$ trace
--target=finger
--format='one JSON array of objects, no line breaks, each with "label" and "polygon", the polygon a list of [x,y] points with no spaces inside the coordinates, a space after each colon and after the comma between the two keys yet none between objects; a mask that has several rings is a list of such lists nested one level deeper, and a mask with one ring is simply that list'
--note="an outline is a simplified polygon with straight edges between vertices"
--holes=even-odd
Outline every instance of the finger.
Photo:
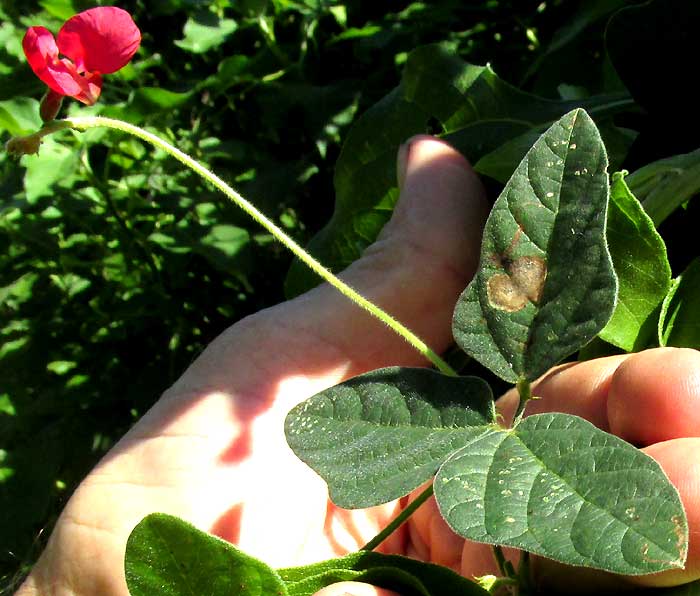
[{"label": "finger", "polygon": [[607,403],[607,414],[611,432],[634,444],[644,446],[681,437],[700,437],[700,351],[684,348],[659,348],[632,355],[620,364],[612,378]]},{"label": "finger", "polygon": [[657,443],[642,450],[655,459],[665,471],[672,483],[678,490],[686,512],[689,530],[689,545],[685,569],[668,571],[658,574],[633,578],[635,584],[647,586],[672,586],[700,579],[700,460],[697,456],[700,452],[700,438],[682,438]]},{"label": "finger", "polygon": [[[556,411],[581,416],[605,431],[609,429],[607,410],[608,394],[615,371],[629,356],[621,355],[575,363],[568,363],[554,368],[533,383],[532,394],[538,398],[529,402],[526,407],[525,415]],[[510,389],[497,403],[498,410],[507,422],[511,421],[518,403],[518,395],[516,389]]]},{"label": "finger", "polygon": [[396,592],[368,584],[357,582],[341,582],[324,588],[313,595],[316,596],[401,596]]},{"label": "finger", "polygon": [[[600,428],[613,433],[634,444],[642,446],[675,438],[700,436],[700,351],[684,348],[656,348],[633,354],[610,357],[556,367],[533,384],[533,394],[541,399],[528,402],[525,415],[554,411],[577,415],[585,418]],[[499,400],[499,411],[509,421],[518,401],[516,390],[511,390]]]}]

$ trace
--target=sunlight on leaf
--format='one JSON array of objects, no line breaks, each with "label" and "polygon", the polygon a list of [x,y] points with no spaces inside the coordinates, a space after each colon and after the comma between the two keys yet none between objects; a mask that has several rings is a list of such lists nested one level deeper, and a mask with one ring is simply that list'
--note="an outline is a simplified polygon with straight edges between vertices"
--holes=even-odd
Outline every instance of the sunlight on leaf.
[{"label": "sunlight on leaf", "polygon": [[491,390],[484,381],[475,377],[450,377],[429,369],[392,367],[364,374],[317,394],[289,412],[285,426],[287,441],[298,457],[327,481],[332,501],[343,508],[360,508],[381,504],[405,495],[431,477],[445,458],[474,434],[495,421]]}]

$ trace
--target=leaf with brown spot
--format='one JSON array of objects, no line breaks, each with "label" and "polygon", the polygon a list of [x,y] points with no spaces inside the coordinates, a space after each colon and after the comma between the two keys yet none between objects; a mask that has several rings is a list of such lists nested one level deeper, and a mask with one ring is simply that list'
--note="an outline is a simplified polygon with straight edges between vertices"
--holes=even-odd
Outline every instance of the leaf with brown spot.
[{"label": "leaf with brown spot", "polygon": [[465,351],[505,380],[515,382],[521,378],[532,380],[587,343],[605,326],[614,309],[617,292],[617,283],[605,237],[605,226],[609,192],[606,151],[597,128],[585,111],[579,109],[566,114],[539,138],[525,156],[494,205],[485,227],[479,271],[458,301],[453,320],[453,330],[456,341]]}]

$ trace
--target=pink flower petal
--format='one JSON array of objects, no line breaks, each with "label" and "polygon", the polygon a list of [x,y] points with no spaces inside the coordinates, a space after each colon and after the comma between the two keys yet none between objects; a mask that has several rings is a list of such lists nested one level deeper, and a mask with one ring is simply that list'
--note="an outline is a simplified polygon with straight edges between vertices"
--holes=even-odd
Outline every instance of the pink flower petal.
[{"label": "pink flower petal", "polygon": [[32,70],[50,89],[61,94],[71,96],[82,92],[82,86],[75,78],[77,73],[63,62],[58,60],[58,49],[53,36],[45,27],[30,27],[23,39],[23,49]]},{"label": "pink flower petal", "polygon": [[61,28],[58,35],[58,48],[62,54],[73,60],[79,72],[87,71],[105,74],[113,73],[126,65],[137,51],[140,44],[141,34],[128,12],[116,7],[97,7],[80,13],[68,19]]},{"label": "pink flower petal", "polygon": [[87,105],[93,105],[97,100],[101,92],[102,82],[102,76],[98,73],[91,73],[87,76],[81,77],[82,88],[80,93],[72,96],[76,99]]}]

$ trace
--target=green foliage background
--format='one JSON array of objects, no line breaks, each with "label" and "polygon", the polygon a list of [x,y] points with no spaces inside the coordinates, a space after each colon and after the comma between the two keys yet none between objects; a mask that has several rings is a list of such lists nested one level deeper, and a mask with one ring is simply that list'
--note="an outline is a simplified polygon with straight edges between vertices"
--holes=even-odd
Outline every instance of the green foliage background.
[{"label": "green foliage background", "polygon": [[[180,165],[138,141],[100,130],[81,135],[64,133],[58,141],[46,140],[39,157],[23,157],[19,164],[0,153],[0,590],[9,589],[37,556],[60,509],[84,475],[218,332],[234,321],[283,299],[283,283],[291,258],[272,239]],[[36,130],[43,85],[32,74],[21,52],[21,38],[29,25],[43,25],[56,32],[65,18],[97,4],[117,4],[131,12],[144,35],[141,49],[128,67],[106,79],[101,100],[89,109],[69,99],[64,110],[115,117],[158,130],[184,150],[210,166],[304,245],[328,221],[334,206],[333,168],[351,121],[397,86],[408,52],[425,43],[448,41],[457,55],[473,64],[490,64],[502,79],[545,97],[571,99],[625,90],[601,47],[606,16],[626,1],[449,0],[437,3],[352,0],[127,0],[115,3],[78,0],[4,0],[0,5],[0,141]],[[637,149],[637,164],[694,148],[678,137],[676,146]],[[692,257],[670,248],[675,274],[681,271]],[[667,223],[682,238],[685,221],[669,219]],[[640,124],[640,114],[627,123]]]}]

